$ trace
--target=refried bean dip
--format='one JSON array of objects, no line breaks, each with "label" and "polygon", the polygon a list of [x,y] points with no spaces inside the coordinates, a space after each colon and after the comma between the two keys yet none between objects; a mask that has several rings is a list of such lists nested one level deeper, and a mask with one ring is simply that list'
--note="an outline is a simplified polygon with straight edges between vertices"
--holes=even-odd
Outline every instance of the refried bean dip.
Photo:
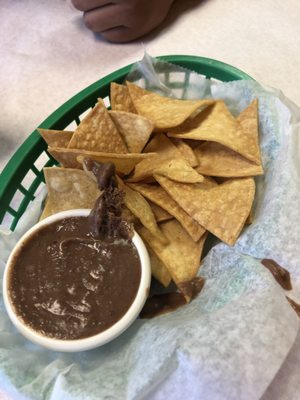
[{"label": "refried bean dip", "polygon": [[16,312],[28,326],[46,336],[65,340],[86,338],[106,330],[123,317],[135,299],[141,279],[141,267],[138,253],[130,238],[132,232],[126,223],[121,219],[122,194],[116,186],[113,165],[93,163],[90,159],[87,166],[96,176],[101,194],[89,217],[73,217],[64,219],[45,226],[29,237],[15,257],[9,278],[9,292]]}]

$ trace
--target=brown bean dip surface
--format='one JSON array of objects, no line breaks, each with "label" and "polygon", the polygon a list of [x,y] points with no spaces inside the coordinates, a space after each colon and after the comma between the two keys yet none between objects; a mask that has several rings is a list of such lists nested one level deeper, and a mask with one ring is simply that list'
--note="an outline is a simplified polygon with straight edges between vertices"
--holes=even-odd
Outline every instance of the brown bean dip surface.
[{"label": "brown bean dip surface", "polygon": [[114,164],[100,164],[87,159],[87,169],[93,173],[98,183],[100,195],[88,217],[72,217],[54,222],[41,228],[27,239],[15,257],[9,278],[9,292],[16,312],[28,326],[46,336],[61,339],[79,339],[88,337],[104,331],[123,317],[135,299],[141,279],[141,265],[137,250],[131,240],[133,231],[127,222],[122,219],[123,193],[117,188]]},{"label": "brown bean dip surface", "polygon": [[74,217],[53,223],[30,237],[16,257],[14,267],[10,275],[9,284],[10,295],[17,313],[29,327],[47,336],[62,339],[77,339],[91,336],[105,330],[111,326],[124,315],[134,300],[140,283],[141,271],[140,263],[137,251],[131,240],[120,238],[108,238],[96,239],[91,236],[88,217]]}]

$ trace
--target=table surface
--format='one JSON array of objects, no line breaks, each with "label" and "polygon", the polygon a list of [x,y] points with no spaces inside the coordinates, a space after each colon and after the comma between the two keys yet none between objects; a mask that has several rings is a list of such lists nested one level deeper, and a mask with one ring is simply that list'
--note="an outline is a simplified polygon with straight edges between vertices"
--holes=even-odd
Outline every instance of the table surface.
[{"label": "table surface", "polygon": [[[14,0],[1,0],[0,9],[1,20],[0,29],[0,111],[0,172],[18,147],[36,127],[52,112],[64,102],[83,88],[118,68],[141,59],[145,49],[153,56],[172,54],[188,54],[213,58],[235,66],[246,72],[259,82],[282,90],[284,94],[300,106],[300,0],[250,0],[177,0],[170,14],[161,27],[142,39],[128,44],[109,44],[86,29],[82,21],[81,13],[72,8],[66,0]],[[300,384],[293,366],[300,363],[300,335],[283,366],[263,398],[265,400],[290,400],[300,398]],[[5,396],[0,390],[0,399]]]}]

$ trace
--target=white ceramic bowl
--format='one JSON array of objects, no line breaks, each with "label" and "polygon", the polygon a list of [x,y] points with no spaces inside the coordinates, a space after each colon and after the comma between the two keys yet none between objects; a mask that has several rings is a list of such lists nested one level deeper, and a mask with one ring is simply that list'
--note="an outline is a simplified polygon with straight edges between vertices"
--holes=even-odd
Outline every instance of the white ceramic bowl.
[{"label": "white ceramic bowl", "polygon": [[24,241],[37,230],[55,221],[69,217],[80,216],[88,216],[91,210],[85,209],[79,209],[61,212],[46,218],[32,227],[29,231],[27,231],[15,246],[7,262],[4,273],[3,282],[3,293],[4,303],[8,314],[12,322],[19,331],[29,340],[44,347],[55,351],[70,352],[75,352],[87,350],[103,345],[117,337],[131,325],[138,316],[147,298],[149,292],[151,277],[151,270],[149,257],[145,246],[139,235],[135,232],[132,241],[136,248],[139,255],[141,266],[141,279],[137,294],[132,304],[124,316],[108,329],[100,333],[93,336],[81,339],[71,340],[61,340],[45,336],[26,325],[17,315],[11,300],[8,288],[8,279],[10,270],[13,266],[14,255],[18,252]]}]

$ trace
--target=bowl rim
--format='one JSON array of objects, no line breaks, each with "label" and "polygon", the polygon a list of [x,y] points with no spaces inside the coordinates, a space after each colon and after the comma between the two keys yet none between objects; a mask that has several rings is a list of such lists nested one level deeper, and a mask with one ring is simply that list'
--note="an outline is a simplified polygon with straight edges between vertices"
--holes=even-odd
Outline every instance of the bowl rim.
[{"label": "bowl rim", "polygon": [[14,307],[9,294],[8,283],[10,270],[13,266],[14,257],[24,243],[29,239],[32,234],[54,222],[65,218],[77,216],[88,216],[91,210],[89,209],[73,209],[54,214],[42,220],[34,225],[20,238],[10,254],[4,269],[3,282],[2,286],[4,303],[6,310],[11,321],[21,334],[32,342],[50,350],[65,352],[75,352],[89,350],[103,345],[111,341],[125,331],[137,318],[148,296],[151,279],[151,271],[149,255],[143,241],[135,230],[132,241],[136,248],[139,255],[141,267],[141,277],[139,287],[137,293],[133,302],[125,314],[113,325],[104,331],[92,336],[81,339],[67,340],[51,338],[41,334],[25,324],[15,311]]}]

